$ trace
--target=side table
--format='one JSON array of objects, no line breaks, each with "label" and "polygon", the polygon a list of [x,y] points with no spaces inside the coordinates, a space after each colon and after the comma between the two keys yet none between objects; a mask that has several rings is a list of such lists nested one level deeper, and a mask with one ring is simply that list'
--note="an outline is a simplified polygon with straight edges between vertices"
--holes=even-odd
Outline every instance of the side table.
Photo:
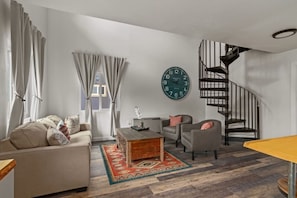
[{"label": "side table", "polygon": [[161,121],[160,117],[147,117],[139,119],[135,118],[133,120],[133,125],[138,126],[142,125],[141,124],[142,121],[143,123],[143,127],[149,127],[149,130],[156,132],[160,132],[161,130]]},{"label": "side table", "polygon": [[[244,143],[244,147],[252,149],[259,152],[284,160],[289,162],[289,166],[288,187],[288,198],[295,198],[296,196],[296,176],[297,150],[296,143],[297,145],[297,135],[292,135],[294,136],[289,136],[276,138],[257,140],[249,141]],[[280,189],[284,189],[284,187],[280,186]],[[279,184],[280,184],[284,183],[279,181]]]}]

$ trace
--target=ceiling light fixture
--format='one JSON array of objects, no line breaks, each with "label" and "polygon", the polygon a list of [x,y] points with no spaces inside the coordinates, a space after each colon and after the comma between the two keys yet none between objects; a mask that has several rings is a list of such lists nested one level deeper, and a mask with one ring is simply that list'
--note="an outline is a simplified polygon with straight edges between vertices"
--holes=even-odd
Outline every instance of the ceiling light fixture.
[{"label": "ceiling light fixture", "polygon": [[295,33],[296,35],[297,29],[295,28],[288,28],[290,29],[286,29],[273,33],[272,36],[274,39],[280,39],[289,37],[294,35]]}]

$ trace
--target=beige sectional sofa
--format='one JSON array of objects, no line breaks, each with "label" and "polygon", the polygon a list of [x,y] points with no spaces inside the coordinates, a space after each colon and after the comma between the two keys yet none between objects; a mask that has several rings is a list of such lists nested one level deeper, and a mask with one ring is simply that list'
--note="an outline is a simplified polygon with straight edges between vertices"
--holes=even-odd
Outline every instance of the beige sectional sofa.
[{"label": "beige sectional sofa", "polygon": [[79,129],[74,133],[70,134],[70,141],[68,144],[64,145],[49,144],[48,132],[50,128],[53,128],[52,123],[48,124],[48,117],[44,120],[24,124],[20,126],[11,133],[10,137],[0,141],[0,159],[16,159],[15,178],[14,182],[15,186],[15,198],[29,198],[74,189],[88,188],[90,176],[90,151],[92,135],[88,124],[79,124]]}]

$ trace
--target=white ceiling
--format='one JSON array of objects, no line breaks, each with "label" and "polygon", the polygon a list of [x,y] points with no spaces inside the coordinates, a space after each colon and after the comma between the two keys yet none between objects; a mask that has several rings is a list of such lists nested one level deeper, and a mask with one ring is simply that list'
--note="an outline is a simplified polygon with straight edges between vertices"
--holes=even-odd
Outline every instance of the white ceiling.
[{"label": "white ceiling", "polygon": [[297,34],[292,37],[283,39],[274,39],[270,36],[275,32],[287,28],[297,28],[297,0],[23,0],[21,1],[44,7],[85,15],[116,21],[139,26],[180,34],[195,38],[207,39],[269,52],[281,52],[297,48]]}]

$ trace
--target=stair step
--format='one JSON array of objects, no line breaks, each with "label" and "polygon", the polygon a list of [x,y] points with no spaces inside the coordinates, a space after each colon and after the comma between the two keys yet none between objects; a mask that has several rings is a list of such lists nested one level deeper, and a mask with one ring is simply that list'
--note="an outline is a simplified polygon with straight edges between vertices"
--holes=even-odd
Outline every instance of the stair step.
[{"label": "stair step", "polygon": [[200,88],[201,91],[228,91],[228,88],[213,88],[209,87],[211,88]]},{"label": "stair step", "polygon": [[240,127],[238,128],[227,128],[226,131],[227,133],[236,132],[256,132],[256,129],[254,129],[246,127]]},{"label": "stair step", "polygon": [[249,48],[239,47],[239,53],[250,50]]},{"label": "stair step", "polygon": [[202,82],[217,82],[228,83],[228,79],[216,78],[203,78],[199,80]]},{"label": "stair step", "polygon": [[227,116],[231,114],[231,111],[218,111],[218,113],[223,114],[221,115]]},{"label": "stair step", "polygon": [[220,73],[224,74],[228,74],[228,70],[223,67],[219,66],[215,66],[217,67],[212,67],[206,68],[206,71]]},{"label": "stair step", "polygon": [[228,124],[241,123],[247,121],[244,119],[235,119],[233,118],[226,121],[227,125]]},{"label": "stair step", "polygon": [[204,98],[213,99],[223,99],[227,100],[228,98],[228,96],[200,96],[200,98]]},{"label": "stair step", "polygon": [[207,105],[212,106],[222,107],[226,107],[226,104],[212,104],[208,103]]}]

